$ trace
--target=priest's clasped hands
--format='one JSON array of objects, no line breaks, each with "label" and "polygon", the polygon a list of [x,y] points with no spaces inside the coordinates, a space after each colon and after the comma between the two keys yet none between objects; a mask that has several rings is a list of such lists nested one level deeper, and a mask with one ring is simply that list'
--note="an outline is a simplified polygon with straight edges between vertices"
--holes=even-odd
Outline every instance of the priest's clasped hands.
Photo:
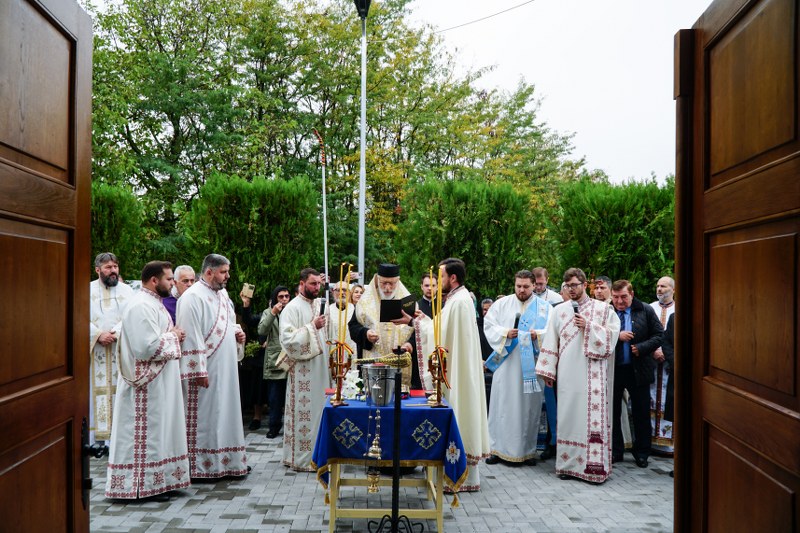
[{"label": "priest's clasped hands", "polygon": [[181,343],[185,340],[186,334],[184,330],[176,326],[173,326],[169,331],[174,333],[177,335],[178,339]]}]

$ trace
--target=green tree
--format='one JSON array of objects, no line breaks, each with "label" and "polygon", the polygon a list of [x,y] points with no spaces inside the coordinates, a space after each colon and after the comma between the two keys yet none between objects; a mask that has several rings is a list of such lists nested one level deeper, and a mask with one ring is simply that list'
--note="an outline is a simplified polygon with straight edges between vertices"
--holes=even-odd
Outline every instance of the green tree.
[{"label": "green tree", "polygon": [[265,307],[271,289],[278,284],[292,285],[298,281],[300,269],[310,266],[318,267],[322,260],[322,234],[319,213],[319,194],[307,179],[281,180],[258,178],[248,181],[236,176],[215,175],[208,179],[184,219],[183,230],[195,253],[193,260],[198,267],[207,253],[220,253],[232,262],[229,291],[236,295],[244,282],[255,284],[258,288],[253,304],[258,307]]},{"label": "green tree", "polygon": [[467,275],[466,285],[480,295],[492,295],[508,292],[514,272],[531,264],[532,250],[528,244],[532,229],[528,206],[531,200],[526,193],[517,191],[509,184],[492,184],[476,180],[449,182],[430,180],[409,190],[405,205],[409,220],[398,229],[397,242],[399,260],[407,277],[417,278],[446,257],[459,257],[467,263]]},{"label": "green tree", "polygon": [[557,243],[562,260],[560,273],[573,265],[583,269],[588,275],[606,275],[613,279],[629,279],[639,291],[651,291],[659,277],[672,274],[674,266],[674,178],[670,177],[662,187],[653,179],[646,182],[633,182],[620,185],[593,182],[587,179],[562,185],[558,210],[551,229],[553,241]]},{"label": "green tree", "polygon": [[92,269],[92,273],[94,277],[94,259],[98,253],[112,252],[119,258],[122,277],[127,280],[139,280],[143,265],[142,256],[144,248],[144,235],[141,225],[143,218],[143,209],[135,195],[128,188],[112,186],[99,182],[93,182],[91,204],[91,257],[88,261]]},{"label": "green tree", "polygon": [[231,133],[229,123],[237,111],[233,106],[233,97],[240,89],[236,83],[236,66],[231,59],[231,28],[241,13],[240,1],[193,0],[189,2],[170,0],[126,0],[122,3],[108,3],[104,12],[95,12],[96,29],[94,64],[93,126],[94,178],[111,183],[127,183],[148,195],[147,224],[160,230],[159,235],[172,233],[183,209],[183,201],[192,196],[214,169],[215,153],[240,139]]},{"label": "green tree", "polygon": [[[130,184],[142,199],[149,254],[183,260],[192,245],[176,229],[201,187],[215,172],[251,180],[258,176],[286,180],[305,175],[316,190],[321,190],[319,147],[312,130],[320,130],[326,142],[330,256],[356,259],[359,158],[360,23],[351,4],[326,0],[304,0],[290,5],[280,0],[235,0],[221,3],[208,0],[124,0],[108,4],[104,11],[95,10],[94,179],[113,184]],[[456,60],[430,26],[413,26],[409,21],[409,0],[385,0],[372,6],[368,23],[367,192],[367,260],[372,264],[398,255],[395,234],[408,220],[403,205],[411,184],[429,180],[475,180],[508,184],[529,194],[531,213],[546,213],[555,208],[558,182],[574,179],[582,172],[583,162],[570,159],[571,137],[551,131],[538,117],[539,104],[533,85],[522,80],[513,92],[478,89],[477,84],[489,68],[456,75]],[[528,239],[535,250],[549,252],[547,227],[539,223]]]}]

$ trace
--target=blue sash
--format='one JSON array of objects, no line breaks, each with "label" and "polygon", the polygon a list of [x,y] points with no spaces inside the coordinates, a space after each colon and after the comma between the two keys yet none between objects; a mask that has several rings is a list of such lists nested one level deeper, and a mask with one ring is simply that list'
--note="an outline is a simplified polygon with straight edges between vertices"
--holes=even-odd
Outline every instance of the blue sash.
[{"label": "blue sash", "polygon": [[[552,307],[549,303],[533,295],[533,300],[526,310],[520,317],[518,328],[519,332],[527,332],[531,329],[545,329],[549,312]],[[520,345],[520,350],[523,379],[523,392],[528,393],[540,391],[535,372],[535,359],[539,352],[538,340]],[[518,338],[514,338],[505,349],[503,355],[495,351],[486,359],[485,366],[494,373],[503,363],[509,354],[520,344]]]}]

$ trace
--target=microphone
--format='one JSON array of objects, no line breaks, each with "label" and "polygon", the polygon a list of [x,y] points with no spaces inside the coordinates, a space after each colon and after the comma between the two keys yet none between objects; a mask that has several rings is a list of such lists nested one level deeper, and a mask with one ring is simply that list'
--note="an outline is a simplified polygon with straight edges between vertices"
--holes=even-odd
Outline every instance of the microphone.
[{"label": "microphone", "polygon": [[514,325],[513,329],[518,329],[519,322],[520,318],[520,313],[517,313],[515,317]]},{"label": "microphone", "polygon": [[573,300],[572,303],[573,310],[575,315],[579,314],[579,307],[578,302]]}]

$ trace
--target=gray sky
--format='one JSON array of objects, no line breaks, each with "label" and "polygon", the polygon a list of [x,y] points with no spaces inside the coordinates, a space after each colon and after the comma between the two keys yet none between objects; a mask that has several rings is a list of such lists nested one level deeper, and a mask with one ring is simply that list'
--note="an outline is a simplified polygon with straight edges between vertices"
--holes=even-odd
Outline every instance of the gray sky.
[{"label": "gray sky", "polygon": [[[690,28],[712,0],[536,0],[521,7],[474,24],[440,33],[464,69],[495,65],[495,70],[486,76],[480,85],[513,91],[521,78],[534,85],[542,103],[539,115],[551,128],[562,133],[574,132],[574,157],[585,156],[588,169],[603,169],[614,182],[648,178],[653,171],[660,181],[675,171],[675,106],[673,98],[673,40],[678,29]],[[440,30],[487,16],[523,3],[524,0],[416,0],[412,4],[412,20],[425,22]]]}]

